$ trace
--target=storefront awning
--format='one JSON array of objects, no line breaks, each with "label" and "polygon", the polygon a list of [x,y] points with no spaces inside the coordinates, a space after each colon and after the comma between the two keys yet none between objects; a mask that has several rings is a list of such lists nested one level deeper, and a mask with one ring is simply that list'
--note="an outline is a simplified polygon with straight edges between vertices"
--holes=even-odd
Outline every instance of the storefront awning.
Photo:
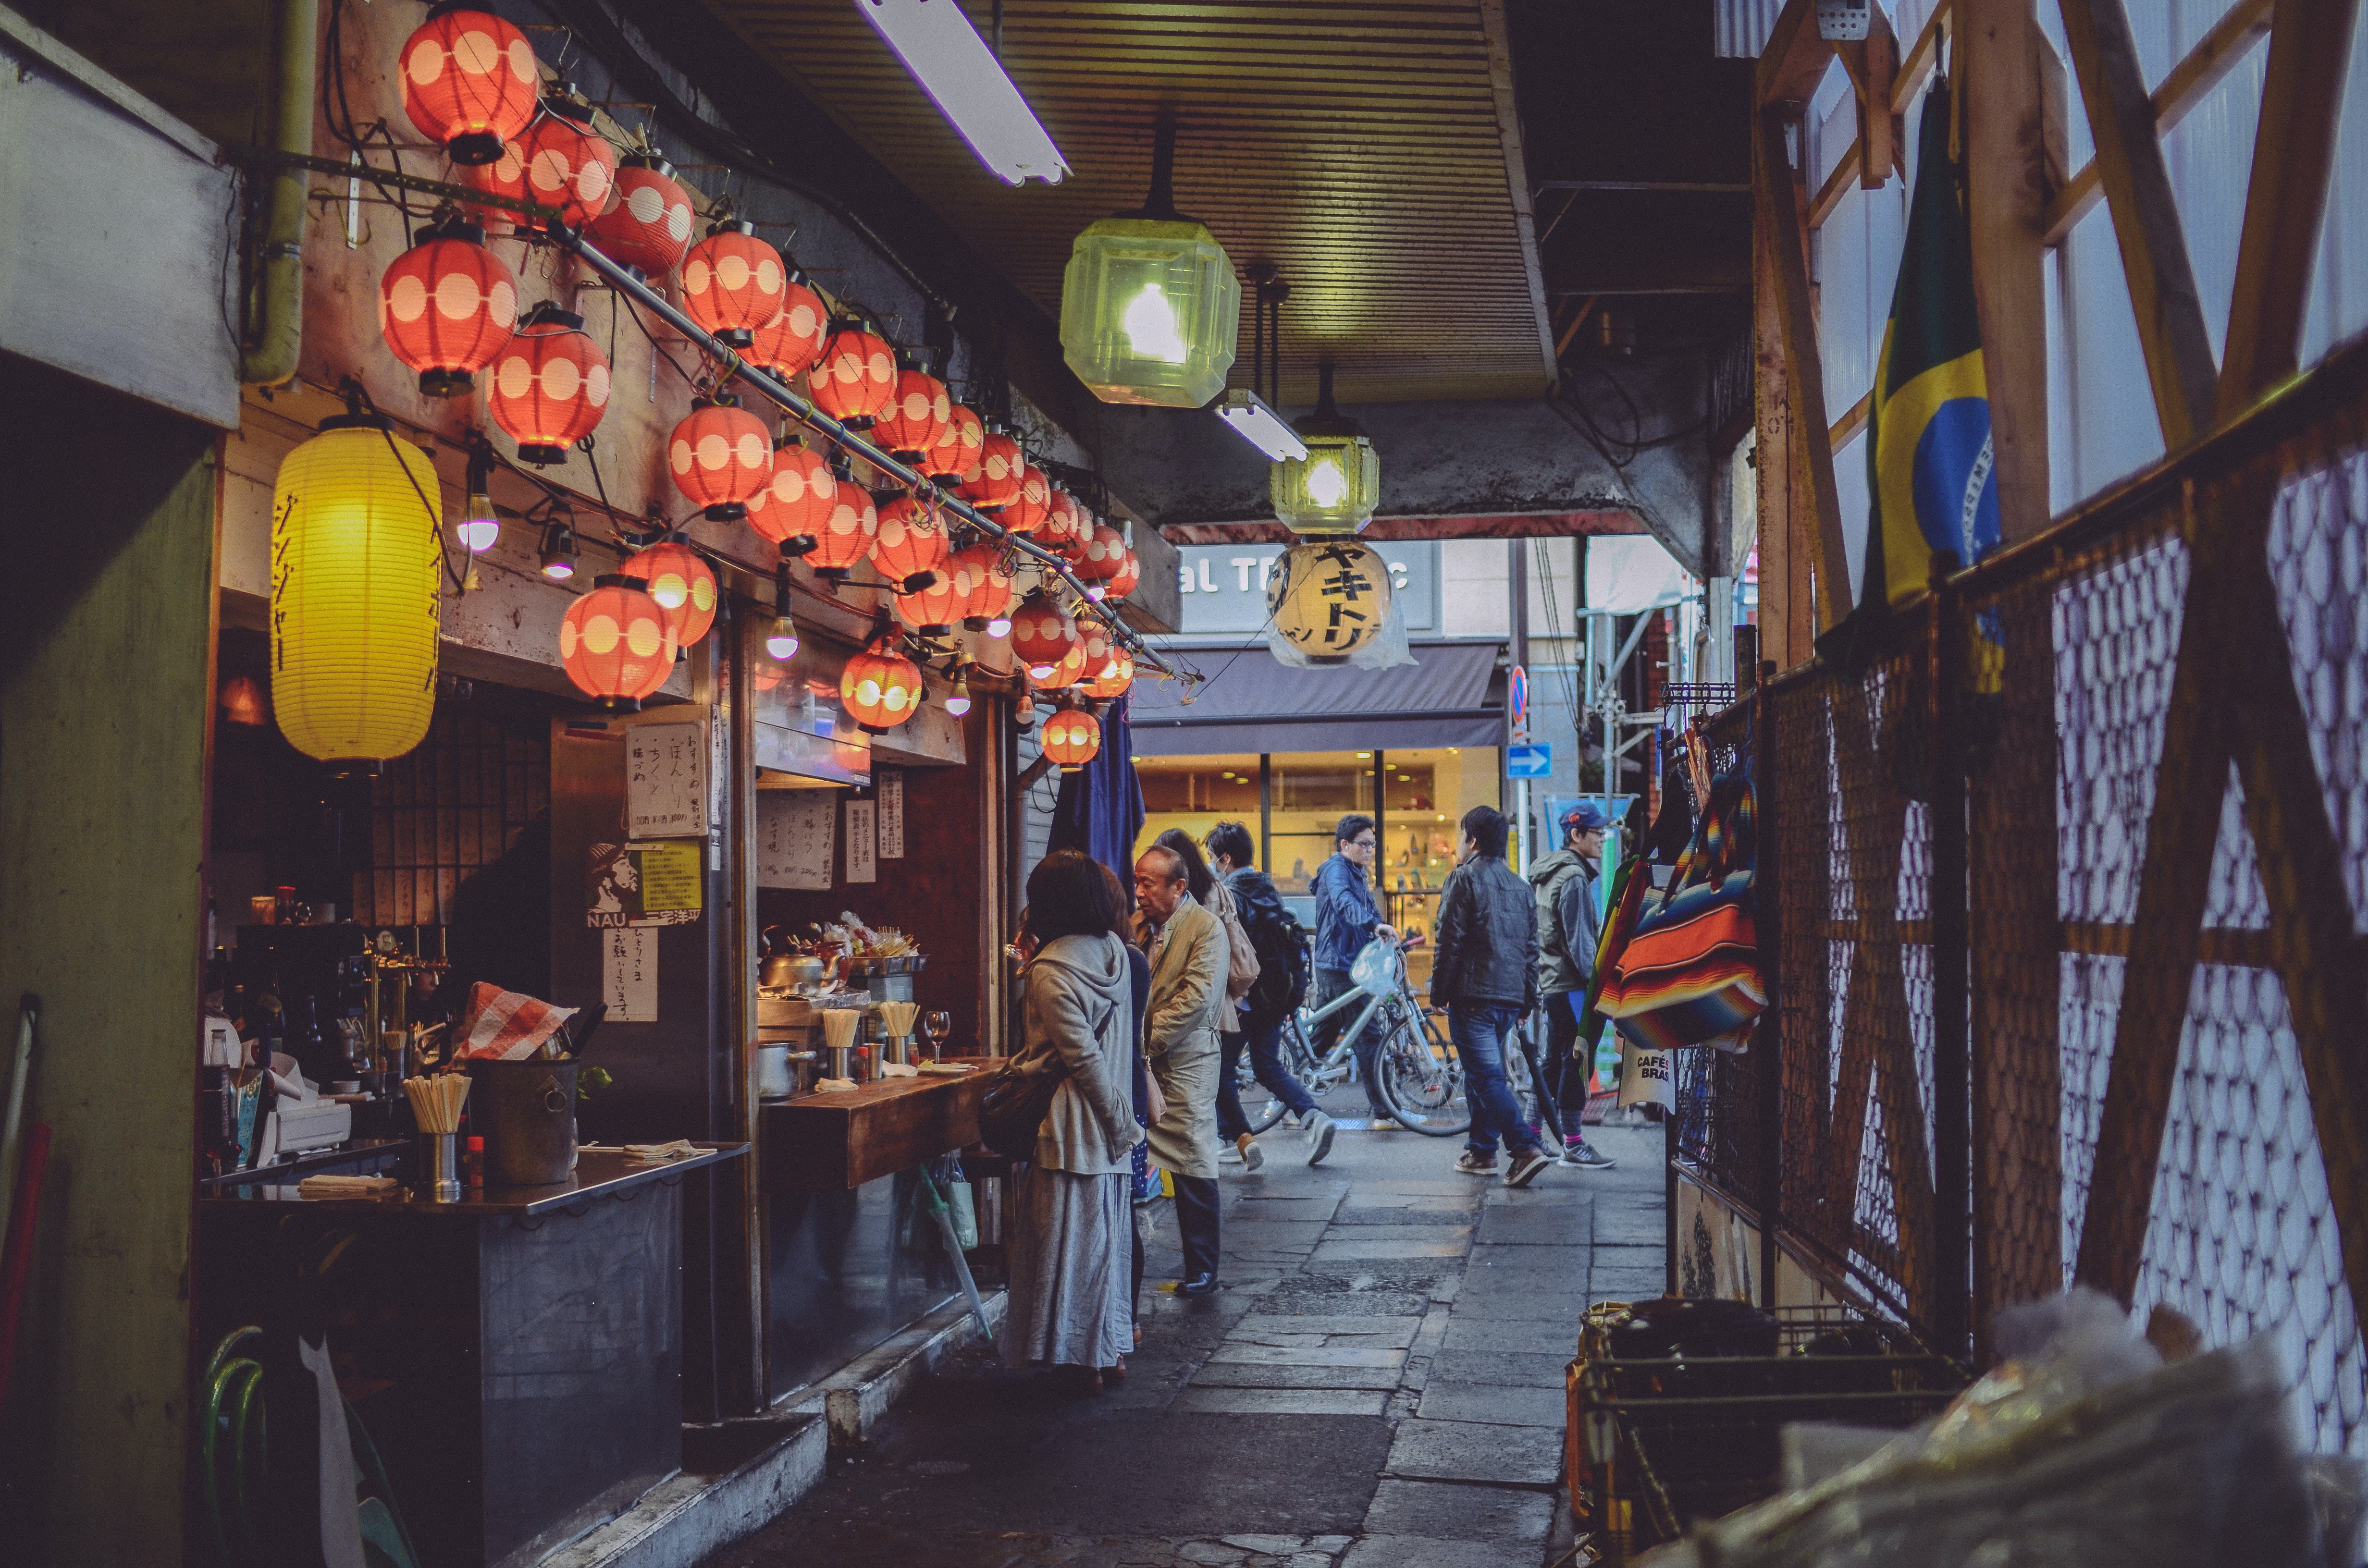
[{"label": "storefront awning", "polygon": [[1259,647],[1229,642],[1167,650],[1210,676],[1190,706],[1184,706],[1181,683],[1137,680],[1129,713],[1136,754],[1157,756],[1222,753],[1267,753],[1502,744],[1503,691],[1497,666],[1503,647],[1490,642],[1416,642],[1411,647],[1417,664],[1385,669],[1286,667]]}]

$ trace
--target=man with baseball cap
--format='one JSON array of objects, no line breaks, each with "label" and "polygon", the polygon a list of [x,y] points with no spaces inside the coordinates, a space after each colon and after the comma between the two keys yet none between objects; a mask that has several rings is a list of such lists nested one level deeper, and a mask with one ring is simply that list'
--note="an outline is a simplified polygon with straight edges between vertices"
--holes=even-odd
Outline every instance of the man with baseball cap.
[{"label": "man with baseball cap", "polygon": [[1584,1141],[1583,1115],[1594,1074],[1590,1051],[1583,1057],[1578,1040],[1599,943],[1600,858],[1609,819],[1600,802],[1585,799],[1561,816],[1562,846],[1529,869],[1539,937],[1540,987],[1549,1027],[1549,1046],[1540,1094],[1541,1108],[1554,1107],[1565,1148],[1563,1164],[1582,1169],[1607,1169],[1615,1163]]}]

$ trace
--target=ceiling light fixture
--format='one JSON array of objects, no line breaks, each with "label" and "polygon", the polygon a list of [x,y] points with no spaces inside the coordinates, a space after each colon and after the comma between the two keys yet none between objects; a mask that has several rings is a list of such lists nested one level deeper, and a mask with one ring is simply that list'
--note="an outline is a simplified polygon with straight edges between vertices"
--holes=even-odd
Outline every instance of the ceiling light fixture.
[{"label": "ceiling light fixture", "polygon": [[1238,388],[1228,391],[1216,405],[1216,413],[1239,435],[1272,460],[1280,461],[1304,459],[1308,453],[1305,443],[1275,409],[1256,392]]},{"label": "ceiling light fixture", "polygon": [[858,0],[858,6],[985,165],[1008,184],[1017,186],[1032,176],[1057,185],[1069,171],[1062,153],[956,0]]}]

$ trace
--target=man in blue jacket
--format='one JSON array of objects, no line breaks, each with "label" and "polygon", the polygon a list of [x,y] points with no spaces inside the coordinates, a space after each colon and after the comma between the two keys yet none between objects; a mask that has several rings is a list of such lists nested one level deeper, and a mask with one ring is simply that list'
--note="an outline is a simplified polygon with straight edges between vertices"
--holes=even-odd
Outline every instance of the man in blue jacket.
[{"label": "man in blue jacket", "polygon": [[[1314,880],[1316,916],[1310,1009],[1318,1011],[1353,988],[1350,970],[1359,952],[1378,936],[1395,941],[1398,933],[1383,920],[1370,884],[1370,872],[1377,849],[1377,828],[1372,816],[1356,812],[1340,818],[1336,829],[1336,853],[1320,867]],[[1353,1048],[1374,1121],[1389,1122],[1391,1114],[1381,1100],[1375,1080],[1375,1059],[1380,1042],[1377,1030],[1368,1029],[1358,1038]],[[1312,1047],[1319,1057],[1326,1054],[1359,1010],[1351,1006],[1318,1026]]]}]

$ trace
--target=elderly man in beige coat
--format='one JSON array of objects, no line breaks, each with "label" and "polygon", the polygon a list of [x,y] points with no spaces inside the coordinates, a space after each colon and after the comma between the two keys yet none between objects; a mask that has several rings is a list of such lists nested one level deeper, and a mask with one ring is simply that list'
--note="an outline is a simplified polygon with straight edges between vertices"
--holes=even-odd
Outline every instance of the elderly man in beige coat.
[{"label": "elderly man in beige coat", "polygon": [[1216,1290],[1219,1255],[1217,1088],[1221,1063],[1220,1009],[1225,1006],[1229,944],[1219,918],[1190,897],[1185,866],[1174,851],[1154,846],[1135,863],[1135,892],[1145,923],[1155,932],[1147,951],[1152,973],[1144,1037],[1144,1051],[1165,1101],[1164,1112],[1147,1131],[1153,1158],[1173,1176],[1184,1265],[1178,1293],[1198,1297]]}]

